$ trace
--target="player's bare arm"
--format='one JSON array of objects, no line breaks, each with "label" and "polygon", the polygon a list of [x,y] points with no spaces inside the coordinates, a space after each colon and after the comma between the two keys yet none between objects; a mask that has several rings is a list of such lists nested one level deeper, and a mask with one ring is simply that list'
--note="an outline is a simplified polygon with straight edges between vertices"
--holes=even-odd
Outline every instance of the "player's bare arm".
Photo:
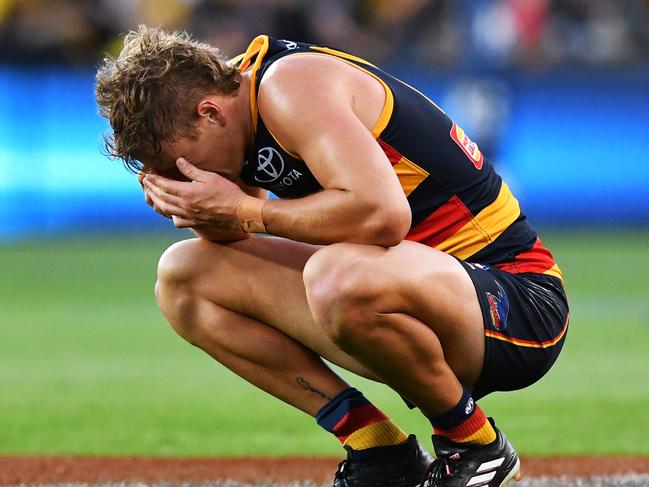
[{"label": "player's bare arm", "polygon": [[[259,109],[270,129],[284,146],[304,159],[324,189],[318,193],[294,200],[271,200],[264,203],[262,219],[268,233],[290,239],[319,244],[349,242],[393,246],[402,241],[410,226],[410,208],[389,161],[372,136],[369,129],[381,111],[385,96],[378,82],[339,61],[315,56],[301,56],[294,59],[286,59],[268,73],[260,86]],[[183,219],[184,226],[204,225],[226,230],[240,230],[237,208],[245,194],[235,184],[220,175],[200,170],[183,158],[178,158],[178,169],[195,184],[167,180],[155,175],[146,176],[144,184],[167,213]]]},{"label": "player's bare arm", "polygon": [[259,100],[260,111],[268,128],[287,150],[301,156],[325,190],[295,201],[290,199],[271,201],[264,206],[263,217],[269,233],[312,243],[328,244],[338,242],[350,242],[391,246],[398,244],[405,236],[410,226],[410,210],[407,200],[390,163],[370,132],[383,107],[386,95],[377,81],[340,61],[316,55],[304,55],[285,59],[271,67],[261,84]]}]

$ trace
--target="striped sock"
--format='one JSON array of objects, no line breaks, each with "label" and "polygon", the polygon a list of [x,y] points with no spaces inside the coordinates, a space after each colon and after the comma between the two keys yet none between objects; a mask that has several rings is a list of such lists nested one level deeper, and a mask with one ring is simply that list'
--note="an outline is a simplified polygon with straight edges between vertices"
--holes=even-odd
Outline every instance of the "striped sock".
[{"label": "striped sock", "polygon": [[434,429],[434,434],[445,437],[457,443],[471,443],[479,445],[485,445],[493,442],[496,438],[496,433],[490,422],[489,422],[481,409],[474,401],[469,390],[464,389],[463,394],[458,404],[448,411],[440,415],[429,417]]},{"label": "striped sock", "polygon": [[344,446],[348,446],[357,451],[377,447],[382,447],[398,445],[405,443],[408,437],[396,424],[366,399],[362,393],[354,388],[348,388],[336,396],[317,413],[316,420],[319,425],[336,436]]}]

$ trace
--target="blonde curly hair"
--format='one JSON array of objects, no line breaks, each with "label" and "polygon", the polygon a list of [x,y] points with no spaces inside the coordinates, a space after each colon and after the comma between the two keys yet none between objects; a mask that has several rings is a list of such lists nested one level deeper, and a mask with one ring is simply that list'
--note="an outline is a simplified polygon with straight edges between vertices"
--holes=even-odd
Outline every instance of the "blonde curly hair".
[{"label": "blonde curly hair", "polygon": [[238,90],[241,77],[237,68],[228,64],[227,59],[214,47],[195,41],[186,33],[166,32],[161,29],[140,25],[136,31],[131,31],[125,36],[122,49],[116,58],[107,55],[99,67],[96,76],[96,98],[100,114],[109,120],[113,132],[105,135],[105,148],[108,155],[122,160],[127,168],[135,173],[141,169],[143,160],[153,161],[158,158],[162,141],[173,141],[180,137],[195,136],[196,106],[202,97],[212,93],[229,94]]}]

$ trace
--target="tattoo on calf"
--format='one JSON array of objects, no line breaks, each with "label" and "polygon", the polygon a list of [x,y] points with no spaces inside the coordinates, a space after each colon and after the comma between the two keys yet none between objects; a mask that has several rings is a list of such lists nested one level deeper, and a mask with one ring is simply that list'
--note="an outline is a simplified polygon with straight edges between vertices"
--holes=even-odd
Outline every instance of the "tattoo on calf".
[{"label": "tattoo on calf", "polygon": [[302,377],[297,377],[296,380],[297,383],[308,392],[312,392],[327,400],[331,400],[332,398],[326,395],[314,387],[307,381]]}]

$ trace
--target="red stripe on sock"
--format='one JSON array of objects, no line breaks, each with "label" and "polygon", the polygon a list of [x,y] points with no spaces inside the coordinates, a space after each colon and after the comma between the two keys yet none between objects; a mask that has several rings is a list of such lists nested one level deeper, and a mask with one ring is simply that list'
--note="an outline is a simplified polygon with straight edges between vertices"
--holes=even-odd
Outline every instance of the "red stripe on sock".
[{"label": "red stripe on sock", "polygon": [[434,428],[435,434],[449,438],[454,441],[459,441],[472,435],[480,430],[484,426],[487,421],[486,417],[480,408],[476,404],[476,408],[473,414],[467,420],[455,427],[445,430]]},{"label": "red stripe on sock", "polygon": [[387,419],[387,417],[381,411],[371,404],[365,404],[350,411],[336,424],[332,430],[332,433],[338,437],[341,442],[349,435],[363,427]]}]

